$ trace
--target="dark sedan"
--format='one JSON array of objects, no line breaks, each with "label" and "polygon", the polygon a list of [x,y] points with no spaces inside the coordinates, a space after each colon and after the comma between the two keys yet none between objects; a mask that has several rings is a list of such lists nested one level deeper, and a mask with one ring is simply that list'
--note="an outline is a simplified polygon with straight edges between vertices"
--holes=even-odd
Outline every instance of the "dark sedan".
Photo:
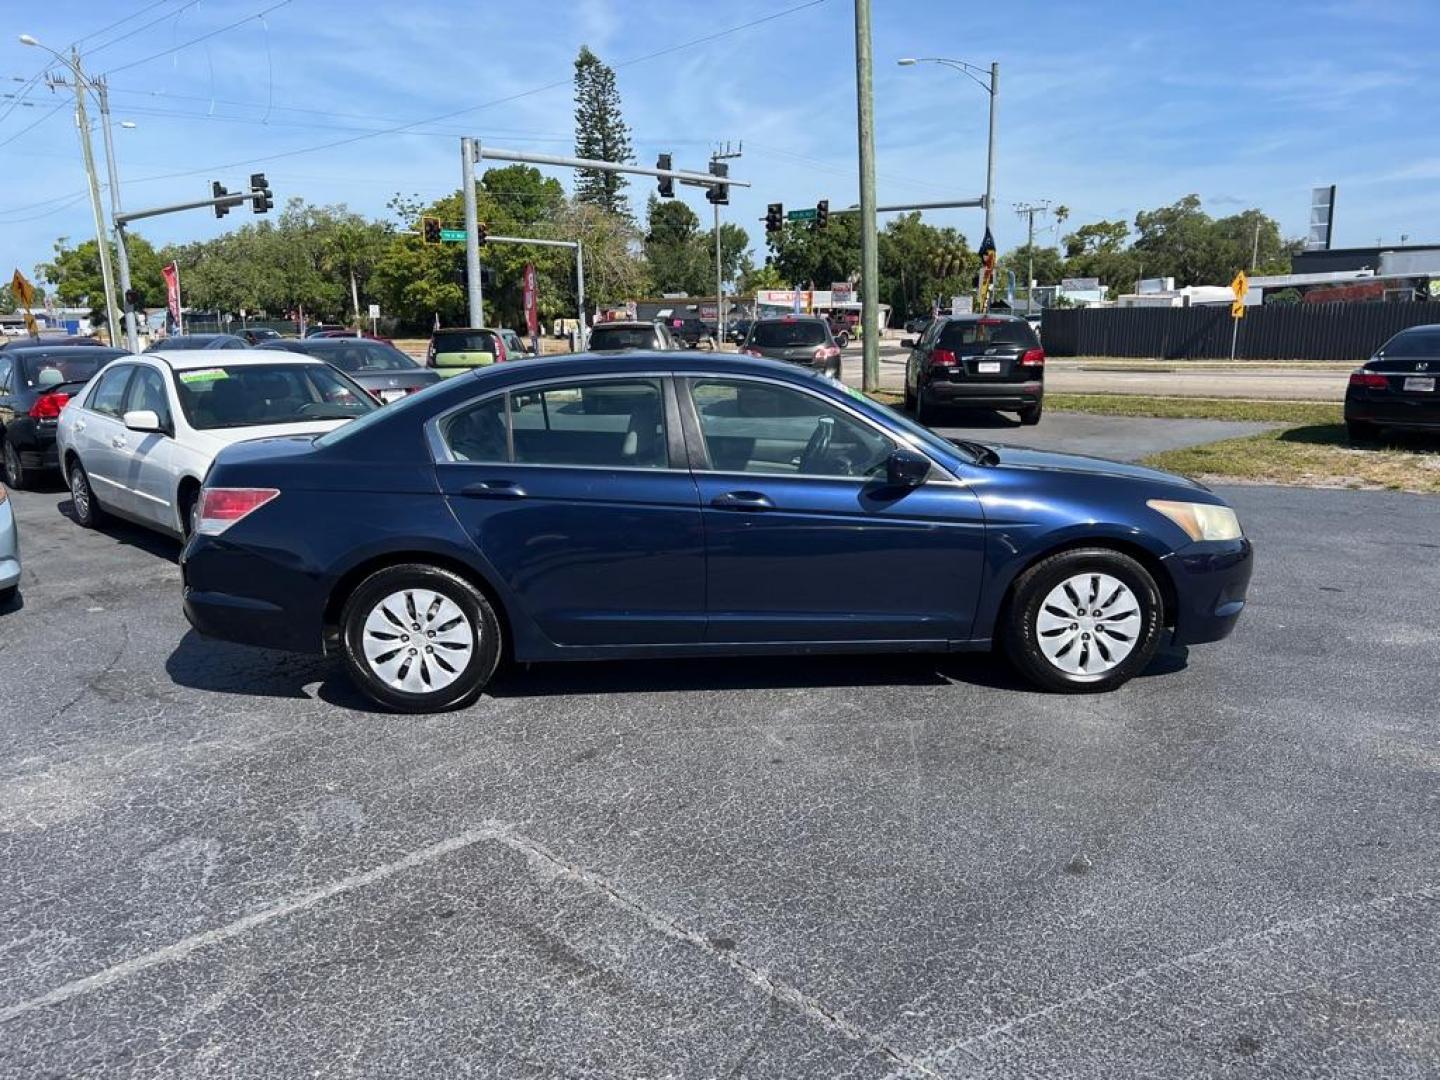
[{"label": "dark sedan", "polygon": [[834,339],[828,320],[812,316],[788,315],[781,317],[756,320],[740,348],[746,355],[810,367],[839,378],[842,372],[841,350]]},{"label": "dark sedan", "polygon": [[246,349],[250,345],[243,339],[234,335],[222,333],[214,334],[197,334],[171,335],[153,341],[145,352],[191,350]]},{"label": "dark sedan", "polygon": [[1079,692],[1113,689],[1146,668],[1163,638],[1190,645],[1226,637],[1245,605],[1252,551],[1231,508],[1204,486],[1152,469],[1060,454],[951,442],[813,372],[741,357],[650,353],[562,358],[466,372],[322,436],[245,441],[221,450],[205,480],[195,532],[181,555],[185,612],[201,634],[270,648],[339,655],[356,684],[377,702],[415,713],[459,706],[479,696],[503,654],[517,661],[790,653],[987,650],[998,643],[1028,679],[1049,690]]},{"label": "dark sedan", "polygon": [[115,358],[128,355],[124,350],[92,346],[39,346],[7,348],[0,356],[0,430],[6,483],[15,488],[27,487],[39,472],[59,473],[55,437],[57,420],[66,403],[102,368]]},{"label": "dark sedan", "polygon": [[326,362],[344,372],[382,402],[392,402],[440,380],[440,372],[424,367],[392,345],[374,340],[351,337],[312,337],[304,339],[285,339],[260,346],[264,350],[289,351],[303,354]]},{"label": "dark sedan", "polygon": [[1440,374],[1440,323],[1414,327],[1401,331],[1384,344],[1368,362],[1351,374],[1345,400],[1344,417],[1349,438],[1353,441],[1368,441],[1377,438],[1383,428],[1440,431],[1440,391],[1436,388]]},{"label": "dark sedan", "polygon": [[1037,424],[1042,416],[1045,354],[1034,329],[1022,318],[990,314],[941,317],[934,320],[918,340],[908,339],[901,344],[911,350],[907,361],[904,396],[906,410],[912,410],[922,423],[933,423],[941,406],[986,408],[1017,412],[1023,425]]}]

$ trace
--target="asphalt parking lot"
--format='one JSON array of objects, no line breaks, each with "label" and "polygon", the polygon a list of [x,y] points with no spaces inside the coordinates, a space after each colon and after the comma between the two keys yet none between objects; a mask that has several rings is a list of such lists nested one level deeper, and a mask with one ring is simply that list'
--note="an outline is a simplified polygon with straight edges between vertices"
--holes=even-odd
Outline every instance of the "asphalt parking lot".
[{"label": "asphalt parking lot", "polygon": [[420,719],[371,712],[333,663],[198,640],[180,614],[176,544],[123,525],[88,533],[70,523],[63,491],[15,493],[26,568],[22,603],[0,614],[0,917],[0,1076],[1084,1077],[1434,1077],[1440,1069],[1440,740],[1435,719],[1436,594],[1440,594],[1439,503],[1419,496],[1251,487],[1224,490],[1259,548],[1250,608],[1230,641],[1161,655],[1148,674],[1110,696],[1076,699],[1030,693],[990,658],[832,658],[541,666],[506,671],[472,710]]}]

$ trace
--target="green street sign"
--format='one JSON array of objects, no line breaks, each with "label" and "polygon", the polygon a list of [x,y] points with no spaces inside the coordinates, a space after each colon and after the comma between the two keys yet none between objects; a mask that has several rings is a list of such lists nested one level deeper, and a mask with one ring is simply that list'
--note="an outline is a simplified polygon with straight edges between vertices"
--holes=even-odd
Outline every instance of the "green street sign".
[{"label": "green street sign", "polygon": [[787,220],[792,221],[811,221],[815,220],[817,216],[817,209],[812,207],[803,209],[791,210],[786,213]]},{"label": "green street sign", "polygon": [[452,242],[463,243],[466,239],[466,230],[462,229],[450,229],[442,228],[440,231],[440,238],[442,242]]}]

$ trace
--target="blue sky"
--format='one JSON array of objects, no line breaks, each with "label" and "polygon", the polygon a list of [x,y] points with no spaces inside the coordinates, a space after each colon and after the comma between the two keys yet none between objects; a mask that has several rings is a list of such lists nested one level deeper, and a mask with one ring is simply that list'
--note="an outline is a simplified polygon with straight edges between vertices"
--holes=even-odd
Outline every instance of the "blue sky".
[{"label": "blue sky", "polygon": [[[63,96],[40,85],[15,98],[46,57],[15,40],[24,31],[59,49],[79,38],[89,72],[109,72],[115,118],[137,124],[115,133],[125,205],[130,209],[207,196],[212,177],[235,189],[256,168],[266,171],[279,203],[293,194],[378,215],[394,191],[439,197],[459,186],[458,134],[473,133],[492,145],[565,153],[572,147],[571,63],[582,42],[614,65],[640,161],[670,149],[678,166],[702,168],[714,143],[744,141],[744,155],[731,169],[755,187],[733,192],[729,213],[761,247],[765,203],[847,205],[856,199],[853,7],[834,0],[650,60],[626,61],[795,6],[802,0],[528,0],[420,0],[383,4],[310,0],[57,0],[0,16],[0,163],[0,270],[33,269],[59,236],[94,236],[76,135]],[[1013,203],[1048,198],[1073,210],[1067,229],[1094,219],[1124,217],[1195,192],[1217,217],[1256,205],[1278,219],[1286,236],[1303,235],[1312,186],[1337,183],[1336,245],[1440,241],[1440,125],[1433,73],[1440,68],[1440,4],[1435,0],[1254,0],[1247,4],[873,0],[879,194],[882,202],[931,201],[983,192],[987,101],[980,87],[939,66],[897,67],[902,55],[939,55],[1002,64],[995,230],[1002,250],[1024,240]],[[253,218],[246,209],[218,221],[204,210],[144,223],[143,234],[157,242],[208,237]],[[295,151],[463,109],[466,114],[314,152]],[[980,239],[979,210],[927,214]],[[630,192],[638,212],[653,182],[636,178]],[[708,206],[697,188],[681,194],[708,221]],[[166,50],[238,22],[198,45]]]}]

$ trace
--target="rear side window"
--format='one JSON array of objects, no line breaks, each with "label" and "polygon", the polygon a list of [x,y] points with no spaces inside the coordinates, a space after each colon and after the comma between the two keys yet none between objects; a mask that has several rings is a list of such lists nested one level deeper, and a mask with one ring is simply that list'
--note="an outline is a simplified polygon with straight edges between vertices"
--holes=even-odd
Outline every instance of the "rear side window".
[{"label": "rear side window", "polygon": [[117,417],[121,415],[122,405],[128,380],[134,369],[133,365],[125,364],[107,370],[102,376],[88,399],[87,406],[90,410],[103,415]]},{"label": "rear side window", "polygon": [[1440,357],[1440,329],[1427,328],[1404,331],[1398,334],[1383,346],[1381,353],[1387,357],[1403,358]]},{"label": "rear side window", "polygon": [[953,321],[945,323],[937,341],[939,347],[953,350],[964,347],[979,345],[1014,345],[1026,348],[1038,348],[1040,343],[1033,329],[1026,322],[1018,320],[979,319],[977,320]]},{"label": "rear side window", "polygon": [[827,344],[829,335],[825,324],[815,321],[797,321],[769,321],[756,323],[752,330],[749,343],[757,347],[766,348],[809,347]]},{"label": "rear side window", "polygon": [[441,436],[455,458],[461,461],[538,465],[625,468],[666,468],[669,464],[662,389],[657,379],[598,381],[538,387],[489,398],[453,415],[441,425]]}]

